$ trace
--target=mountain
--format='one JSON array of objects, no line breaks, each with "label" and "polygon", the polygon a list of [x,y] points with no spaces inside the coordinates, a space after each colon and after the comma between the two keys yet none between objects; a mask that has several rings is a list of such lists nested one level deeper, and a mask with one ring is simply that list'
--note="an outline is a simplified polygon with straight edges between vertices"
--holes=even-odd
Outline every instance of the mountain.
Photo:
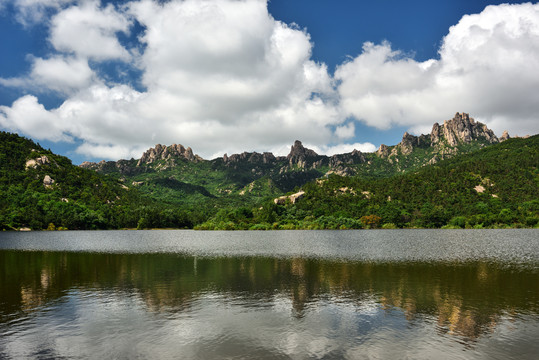
[{"label": "mountain", "polygon": [[[344,176],[359,176],[386,177],[420,168],[457,155],[471,152],[500,141],[492,131],[484,124],[477,122],[466,113],[457,113],[453,119],[445,121],[442,125],[435,123],[430,134],[426,135],[416,136],[405,133],[400,143],[393,146],[382,145],[375,153],[363,153],[357,150],[348,153],[329,156],[319,155],[314,151],[304,147],[300,140],[294,142],[287,157],[276,156],[271,153],[245,152],[211,160],[206,160],[193,153],[192,149],[178,144],[167,146],[159,144],[148,150],[137,160],[102,161],[98,163],[85,162],[79,166],[117,178],[128,186],[136,186],[143,192],[160,201],[173,204],[196,204],[217,198],[226,198],[228,202],[252,204],[265,198],[285,193],[316,179],[333,174]],[[507,132],[502,139],[510,138]]]},{"label": "mountain", "polygon": [[380,178],[332,175],[304,184],[299,192],[262,203],[245,216],[234,209],[221,210],[206,222],[198,226],[199,229],[343,229],[366,228],[407,228],[411,227],[428,228],[480,228],[539,227],[539,135],[527,138],[515,138],[469,153],[457,155],[451,158],[394,176]]},{"label": "mountain", "polygon": [[154,225],[176,227],[193,226],[182,211],[165,208],[151,199],[146,197],[136,189],[131,189],[113,178],[73,165],[68,158],[57,155],[28,139],[6,132],[0,132],[0,226],[1,230],[26,228],[36,230],[43,229],[111,229],[130,227],[136,227],[142,221],[142,225],[153,219],[160,219],[160,222],[154,221]]},{"label": "mountain", "polygon": [[4,230],[25,228],[38,229],[57,228],[82,229],[157,228],[242,229],[263,229],[399,227],[539,227],[539,136],[511,139],[506,132],[499,139],[485,125],[475,121],[466,114],[457,113],[454,118],[433,126],[430,134],[416,136],[405,133],[401,142],[392,146],[381,145],[378,151],[371,153],[353,152],[331,156],[319,155],[296,140],[287,156],[276,156],[271,153],[247,152],[206,160],[195,154],[191,148],[180,145],[158,145],[148,150],[138,159],[84,163],[77,167],[68,158],[54,154],[32,141],[14,134],[0,132],[0,227]]}]

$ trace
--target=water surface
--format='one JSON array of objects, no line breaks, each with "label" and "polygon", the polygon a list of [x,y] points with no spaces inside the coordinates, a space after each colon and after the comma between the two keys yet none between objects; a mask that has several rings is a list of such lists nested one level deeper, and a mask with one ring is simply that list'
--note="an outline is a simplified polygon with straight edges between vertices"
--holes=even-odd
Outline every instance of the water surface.
[{"label": "water surface", "polygon": [[537,230],[481,230],[477,231],[417,230],[390,230],[384,231],[197,232],[189,231],[129,231],[0,233],[0,358],[203,358],[351,358],[535,359],[539,353],[539,243]]}]

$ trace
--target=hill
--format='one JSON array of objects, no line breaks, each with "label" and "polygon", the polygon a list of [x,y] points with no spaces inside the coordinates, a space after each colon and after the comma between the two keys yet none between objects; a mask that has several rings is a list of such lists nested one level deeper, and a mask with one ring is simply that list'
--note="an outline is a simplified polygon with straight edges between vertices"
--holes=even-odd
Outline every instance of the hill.
[{"label": "hill", "polygon": [[248,217],[239,217],[235,210],[221,211],[209,221],[199,227],[205,229],[234,228],[323,229],[372,228],[382,227],[387,228],[418,227],[433,228],[537,227],[539,223],[539,135],[524,139],[511,139],[471,153],[461,155],[405,173],[383,178],[331,176],[305,184],[293,200],[267,202],[250,213]]},{"label": "hill", "polygon": [[363,153],[357,150],[347,153],[330,156],[320,155],[310,149],[305,148],[301,142],[297,141],[291,146],[290,153],[286,156],[276,156],[271,153],[246,152],[206,161],[193,153],[192,149],[178,144],[167,146],[159,144],[148,150],[137,160],[102,161],[98,163],[84,162],[81,167],[94,170],[124,182],[128,187],[135,186],[142,192],[161,202],[181,206],[204,206],[211,204],[220,207],[230,204],[237,206],[251,206],[263,200],[281,195],[316,179],[333,174],[348,176],[375,177],[380,178],[411,171],[456,155],[471,152],[506,139],[508,135],[499,140],[492,131],[466,114],[457,113],[453,119],[445,121],[442,125],[435,123],[430,134],[415,136],[405,133],[401,142],[393,146],[381,145],[376,153]]},{"label": "hill", "polygon": [[[36,230],[45,229],[115,229],[147,224],[174,227],[192,226],[192,222],[182,211],[164,207],[134,189],[130,189],[113,178],[73,165],[68,158],[54,154],[29,139],[5,132],[0,132],[0,227],[4,230],[26,228]],[[160,220],[154,224],[150,224],[153,218]]]},{"label": "hill", "polygon": [[331,156],[319,155],[296,140],[287,156],[276,156],[271,153],[247,152],[206,160],[181,145],[157,145],[135,159],[73,165],[68,158],[54,154],[28,139],[5,132],[0,132],[0,225],[4,230],[24,228],[39,229],[56,228],[85,229],[151,228],[256,229],[414,227],[534,227],[539,223],[538,158],[539,150],[538,137],[510,139],[507,133],[498,139],[492,131],[466,114],[458,114],[441,124],[435,123],[430,134],[415,136],[405,133],[400,143],[393,146],[383,145],[374,153],[353,152]]}]

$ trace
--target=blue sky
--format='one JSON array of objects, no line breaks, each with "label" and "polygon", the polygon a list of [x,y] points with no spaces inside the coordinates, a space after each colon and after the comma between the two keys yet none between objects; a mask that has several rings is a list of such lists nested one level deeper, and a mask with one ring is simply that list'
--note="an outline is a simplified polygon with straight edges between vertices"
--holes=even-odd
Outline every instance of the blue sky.
[{"label": "blue sky", "polygon": [[436,57],[443,37],[447,34],[449,27],[456,24],[464,14],[480,13],[488,5],[519,2],[468,0],[443,0],[439,1],[419,0],[402,1],[396,0],[367,1],[295,0],[291,1],[269,1],[269,11],[275,18],[288,23],[296,22],[300,27],[306,27],[314,42],[313,59],[327,63],[331,70],[346,60],[347,56],[354,56],[362,51],[362,44],[367,41],[378,43],[388,39],[397,49],[414,54],[415,59],[421,61]]},{"label": "blue sky", "polygon": [[513,135],[536,134],[539,124],[539,4],[533,3],[490,1],[369,1],[243,0],[171,1],[27,0],[0,0],[0,129],[25,135],[78,162],[136,157],[153,144],[181,143],[206,158],[244,151],[272,151],[284,155],[296,138],[320,153],[331,154],[353,150],[372,151],[382,143],[391,145],[399,142],[404,131],[417,134],[429,132],[433,123],[449,119],[458,111],[463,111],[492,128],[499,136],[505,128]]}]

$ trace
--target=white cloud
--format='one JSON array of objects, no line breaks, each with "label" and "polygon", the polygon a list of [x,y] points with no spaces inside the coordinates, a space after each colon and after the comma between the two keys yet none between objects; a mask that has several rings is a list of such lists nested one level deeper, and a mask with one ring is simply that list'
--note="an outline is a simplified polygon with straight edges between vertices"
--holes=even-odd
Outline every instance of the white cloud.
[{"label": "white cloud", "polygon": [[80,4],[61,10],[62,6],[72,2],[67,0],[20,0],[15,3],[18,14],[29,22],[36,22],[49,9],[55,9],[57,13],[50,22],[50,32],[49,41],[61,53],[52,53],[46,58],[35,57],[31,55],[26,56],[31,62],[29,74],[25,76],[6,79],[0,78],[0,85],[12,87],[19,87],[38,92],[43,92],[51,90],[66,94],[74,94],[78,90],[87,88],[95,83],[104,82],[95,75],[88,62],[115,59],[128,60],[130,56],[127,50],[121,46],[117,38],[117,32],[128,32],[130,24],[127,15],[120,13],[111,5],[102,8],[97,1],[84,1]]},{"label": "white cloud", "polygon": [[431,125],[442,116],[448,117],[456,111],[465,111],[491,127],[499,134],[505,129],[509,129],[510,133],[537,133],[539,129],[538,121],[539,103],[536,99],[539,84],[539,4],[528,4],[489,6],[480,14],[464,16],[459,23],[451,28],[440,49],[440,59],[418,62],[392,49],[388,42],[377,45],[366,43],[362,54],[337,69],[335,76],[341,83],[338,89],[344,111],[371,126],[386,129],[395,124],[407,126],[416,133],[429,131]]},{"label": "white cloud", "polygon": [[38,99],[35,96],[27,95],[20,98],[13,103],[11,107],[4,106],[0,106],[0,126],[15,131],[25,134],[35,139],[57,141],[72,141],[71,137],[65,133],[65,124],[58,118],[54,112],[47,111],[44,106],[38,103]]},{"label": "white cloud", "polygon": [[48,59],[38,58],[34,60],[30,77],[37,83],[46,86],[51,89],[63,92],[68,92],[74,89],[80,89],[88,86],[92,82],[93,72],[90,68],[86,60],[69,57],[56,56]]},{"label": "white cloud", "polygon": [[126,159],[135,158],[139,158],[142,153],[147,150],[147,147],[142,147],[136,150],[128,146],[120,145],[115,145],[111,144],[107,145],[99,144],[94,144],[86,142],[79,146],[76,150],[76,152],[83,155],[90,156],[101,159],[106,159],[111,158],[111,153],[115,157]]},{"label": "white cloud", "polygon": [[127,60],[131,57],[128,52],[120,43],[116,35],[119,32],[128,33],[129,29],[130,23],[125,14],[117,11],[111,3],[102,8],[98,1],[85,1],[78,5],[70,7],[60,12],[53,17],[51,21],[51,30],[50,41],[55,48],[59,51],[77,54],[75,55],[98,60],[116,59]]},{"label": "white cloud", "polygon": [[344,139],[353,138],[355,134],[355,126],[353,122],[348,122],[350,123],[340,126],[336,127],[335,131],[335,135],[340,139]]},{"label": "white cloud", "polygon": [[[105,144],[99,151],[110,150],[109,159],[120,155],[111,144],[130,148],[134,152],[142,146],[152,146],[156,143],[182,143],[206,157],[247,150],[266,150],[279,144],[290,144],[297,138],[315,142],[325,142],[333,136],[327,125],[340,123],[341,118],[337,104],[332,98],[335,94],[326,66],[310,60],[312,46],[308,33],[274,20],[268,13],[266,3],[258,0],[236,1],[188,1],[158,4],[148,0],[127,5],[130,13],[147,29],[140,40],[147,46],[137,62],[143,71],[143,83],[148,90],[133,100],[120,99],[113,104],[93,93],[84,93],[67,100],[59,110],[76,106],[78,116],[72,120],[82,129],[70,132],[97,146]],[[125,86],[122,91],[133,91]],[[100,91],[110,91],[102,87]]]},{"label": "white cloud", "polygon": [[[339,154],[349,153],[355,150],[358,150],[362,152],[373,152],[377,150],[377,148],[374,144],[367,142],[363,143],[343,144],[324,146],[312,146],[311,148],[317,152],[318,154],[322,154],[330,156],[332,155]],[[310,146],[305,146],[308,148]]]},{"label": "white cloud", "polygon": [[28,89],[40,92],[53,90],[65,94],[72,94],[78,90],[86,88],[98,80],[89,65],[88,61],[84,59],[67,56],[66,57],[57,55],[47,59],[39,58],[32,58],[32,62],[30,74],[25,77],[11,78],[6,79],[0,78],[0,84],[7,87],[16,87]]},{"label": "white cloud", "polygon": [[[387,41],[381,44],[365,43],[361,54],[338,67],[333,78],[328,74],[327,66],[311,60],[312,42],[305,30],[277,21],[268,13],[266,0],[191,0],[162,2],[143,0],[116,7],[112,5],[102,6],[97,1],[83,1],[65,9],[67,2],[57,0],[57,14],[49,21],[52,52],[43,58],[33,58],[27,77],[0,80],[0,84],[34,89],[39,86],[65,94],[65,102],[56,109],[46,110],[33,95],[23,97],[10,106],[1,106],[0,124],[3,128],[24,133],[37,139],[62,140],[78,137],[85,143],[76,150],[82,154],[110,159],[140,156],[143,150],[158,143],[166,144],[181,143],[207,158],[243,151],[287,151],[296,138],[325,155],[354,150],[375,151],[372,143],[341,144],[354,138],[355,124],[351,117],[377,128],[389,128],[394,125],[404,126],[414,132],[429,132],[433,122],[448,118],[457,111],[466,111],[499,133],[506,128],[513,134],[538,133],[539,104],[535,98],[539,85],[539,4],[489,6],[481,14],[466,16],[448,31],[440,51],[440,58],[419,62],[396,50]],[[125,84],[113,84],[102,79],[93,66],[107,60],[121,60],[142,72],[143,92]],[[119,33],[129,34],[130,27],[136,20],[144,27],[135,50],[124,47],[119,39]]]},{"label": "white cloud", "polygon": [[[49,10],[58,10],[67,5],[74,2],[76,0],[14,0],[13,4],[16,11],[15,19],[25,27],[29,27],[44,20]],[[7,3],[8,0],[4,1]],[[1,9],[1,2],[0,7]]]},{"label": "white cloud", "polygon": [[257,0],[237,1],[175,1],[160,5],[147,1],[132,4],[131,11],[138,20],[148,28],[142,40],[148,45],[142,57],[142,65],[145,71],[143,81],[150,92],[158,91],[172,96],[180,102],[182,111],[191,120],[216,119],[226,124],[244,121],[244,116],[249,114],[249,120],[253,118],[252,112],[270,111],[293,99],[297,95],[303,103],[313,91],[332,91],[326,67],[309,62],[311,47],[309,36],[304,32],[276,21],[267,13],[266,2]]},{"label": "white cloud", "polygon": [[31,83],[28,78],[11,78],[3,79],[5,78],[0,78],[0,85],[2,85],[8,87],[22,87],[20,88],[32,86],[31,85]]}]

